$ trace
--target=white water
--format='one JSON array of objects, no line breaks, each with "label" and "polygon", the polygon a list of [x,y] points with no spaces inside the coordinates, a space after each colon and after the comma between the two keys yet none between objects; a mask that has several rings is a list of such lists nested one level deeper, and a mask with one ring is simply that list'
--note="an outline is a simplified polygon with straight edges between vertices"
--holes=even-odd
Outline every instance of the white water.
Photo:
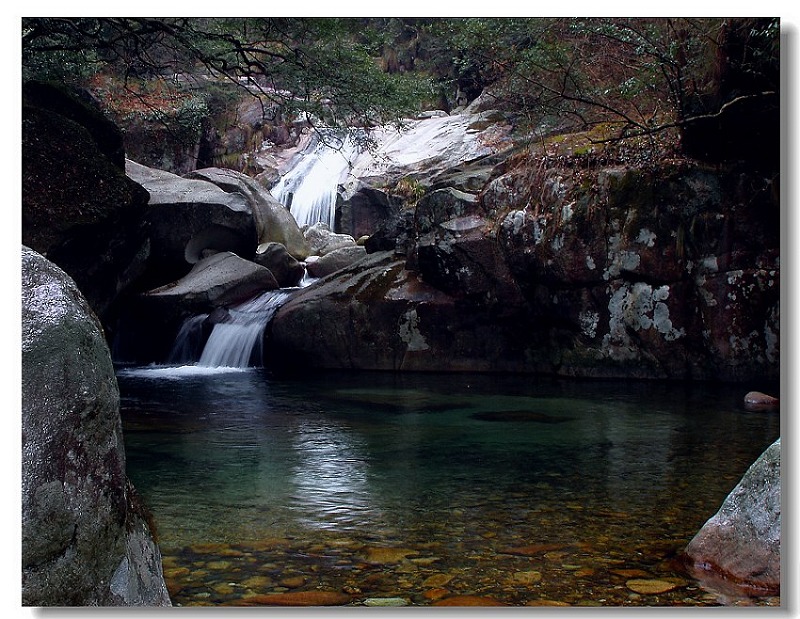
[{"label": "white water", "polygon": [[357,145],[349,138],[342,139],[327,135],[325,141],[320,141],[301,157],[298,163],[285,174],[270,192],[280,202],[289,209],[299,226],[312,225],[322,222],[334,230],[335,210],[339,185],[346,178],[359,151]]},{"label": "white water", "polygon": [[[242,369],[250,366],[255,357],[256,362],[263,361],[261,347],[263,332],[276,311],[291,295],[295,288],[287,288],[266,292],[228,310],[228,320],[215,324],[196,363],[192,364],[197,355],[198,343],[202,336],[203,323],[209,315],[205,314],[192,317],[186,320],[177,335],[168,362],[173,365],[170,369],[174,374],[174,364],[191,364],[180,366],[187,369],[179,375],[190,375],[198,372],[187,368],[223,369]],[[170,373],[163,365],[160,369]]]},{"label": "white water", "polygon": [[197,365],[209,367],[226,367],[241,368],[249,366],[254,351],[261,353],[260,349],[263,331],[276,311],[292,295],[290,290],[282,289],[267,292],[229,310],[230,322],[216,324],[207,341]]},{"label": "white water", "polygon": [[424,175],[435,169],[445,169],[496,151],[507,145],[506,138],[508,127],[500,123],[481,128],[480,115],[468,114],[456,114],[406,121],[402,130],[390,126],[380,127],[370,131],[369,138],[374,144],[373,149],[361,149],[349,136],[344,139],[327,134],[325,140],[313,143],[297,156],[293,165],[273,188],[271,194],[280,202],[289,208],[300,226],[325,222],[334,231],[335,210],[338,193],[346,200],[360,187],[360,179],[384,176],[396,180],[402,177]]}]

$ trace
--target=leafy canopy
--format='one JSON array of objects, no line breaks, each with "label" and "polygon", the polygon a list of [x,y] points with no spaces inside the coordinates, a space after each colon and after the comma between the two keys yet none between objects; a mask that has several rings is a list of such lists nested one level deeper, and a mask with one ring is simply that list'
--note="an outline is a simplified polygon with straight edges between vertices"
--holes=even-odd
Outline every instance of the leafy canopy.
[{"label": "leafy canopy", "polygon": [[419,108],[420,101],[431,97],[430,81],[417,74],[391,74],[383,71],[369,41],[358,36],[359,22],[351,19],[325,18],[173,18],[165,19],[112,17],[108,18],[24,18],[22,24],[23,77],[78,81],[99,72],[112,72],[127,79],[147,77],[169,81],[183,74],[204,75],[211,80],[228,81],[269,103],[280,103],[284,110],[304,115],[309,120],[328,126],[337,126],[396,121]]}]

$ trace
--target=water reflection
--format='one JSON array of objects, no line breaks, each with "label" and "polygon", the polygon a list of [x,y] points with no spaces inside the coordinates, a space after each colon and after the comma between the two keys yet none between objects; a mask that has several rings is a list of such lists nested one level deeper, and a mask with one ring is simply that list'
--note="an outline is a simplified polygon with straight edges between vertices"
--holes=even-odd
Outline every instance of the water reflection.
[{"label": "water reflection", "polygon": [[313,424],[307,422],[299,424],[293,438],[293,448],[296,453],[295,464],[292,469],[291,474],[295,489],[292,498],[292,507],[299,523],[312,528],[339,529],[369,524],[380,518],[380,510],[371,494],[367,478],[367,460],[363,445],[357,436],[345,428],[327,423]]}]

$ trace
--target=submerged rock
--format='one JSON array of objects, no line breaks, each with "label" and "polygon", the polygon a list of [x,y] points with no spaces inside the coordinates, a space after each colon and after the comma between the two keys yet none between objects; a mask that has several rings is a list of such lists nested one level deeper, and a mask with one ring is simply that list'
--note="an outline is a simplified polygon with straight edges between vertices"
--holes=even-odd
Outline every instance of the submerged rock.
[{"label": "submerged rock", "polygon": [[656,595],[672,591],[680,587],[686,584],[684,583],[675,582],[657,579],[631,579],[626,582],[626,586],[631,590],[642,595]]},{"label": "submerged rock", "polygon": [[99,322],[72,280],[62,270],[24,246],[22,252],[22,604],[28,606],[165,606],[170,604],[162,573],[160,553],[153,540],[144,512],[126,475],[118,390],[110,355]]},{"label": "submerged rock", "polygon": [[750,468],[723,503],[719,511],[709,520],[690,542],[685,551],[693,572],[701,581],[707,575],[721,577],[733,584],[759,592],[775,593],[780,591],[781,534],[781,493],[780,460],[781,440],[777,439]]},{"label": "submerged rock", "polygon": [[244,597],[234,601],[230,604],[238,606],[279,606],[302,607],[325,606],[341,606],[349,603],[353,600],[350,595],[333,591],[312,590],[270,594],[261,594]]},{"label": "submerged rock", "polygon": [[457,596],[447,597],[436,601],[432,603],[432,606],[457,606],[462,607],[485,606],[506,606],[508,605],[488,596],[464,595]]}]

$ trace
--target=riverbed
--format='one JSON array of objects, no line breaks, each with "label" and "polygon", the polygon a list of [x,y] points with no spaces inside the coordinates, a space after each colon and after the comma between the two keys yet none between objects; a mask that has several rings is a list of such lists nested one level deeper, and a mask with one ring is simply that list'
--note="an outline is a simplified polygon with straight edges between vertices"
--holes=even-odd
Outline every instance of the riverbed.
[{"label": "riverbed", "polygon": [[780,605],[778,597],[752,598],[695,581],[682,568],[681,551],[706,520],[714,514],[745,471],[780,434],[779,414],[744,410],[742,385],[566,380],[520,376],[319,372],[285,378],[258,368],[149,367],[119,369],[128,475],[153,516],[173,605],[484,605],[657,606]]}]

